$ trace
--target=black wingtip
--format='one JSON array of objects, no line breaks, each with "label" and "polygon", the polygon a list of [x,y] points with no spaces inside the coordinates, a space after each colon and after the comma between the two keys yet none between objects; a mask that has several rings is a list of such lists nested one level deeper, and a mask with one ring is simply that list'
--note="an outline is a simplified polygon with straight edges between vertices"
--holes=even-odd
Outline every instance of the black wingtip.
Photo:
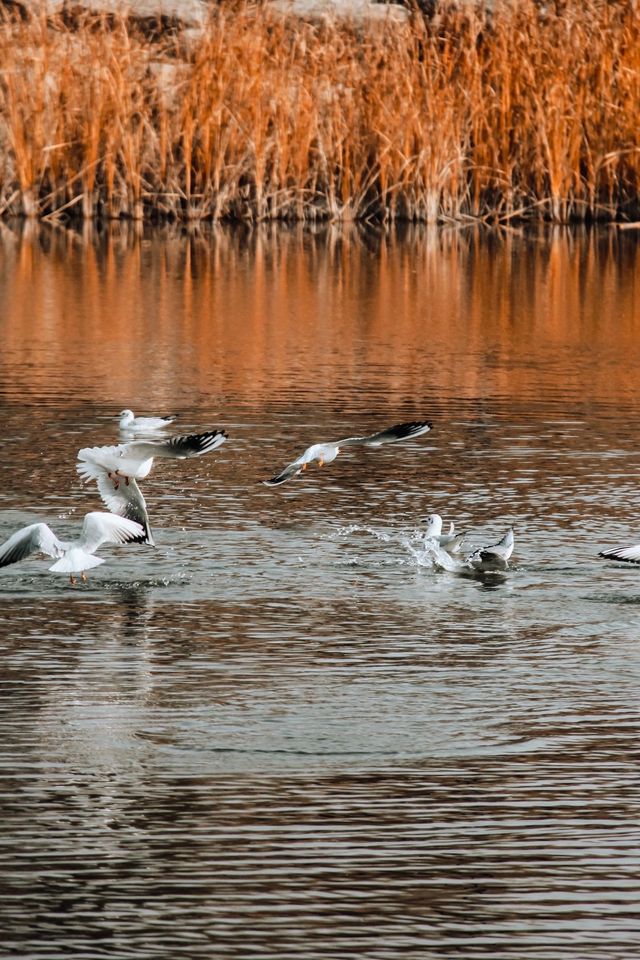
[{"label": "black wingtip", "polygon": [[610,552],[604,551],[598,553],[598,557],[613,561],[626,563],[634,565],[640,565],[640,559],[635,559],[627,557],[623,557],[612,551]]},{"label": "black wingtip", "polygon": [[144,533],[133,537],[127,542],[131,543],[147,545],[150,546],[155,547],[156,545],[150,530],[147,526],[144,529]]},{"label": "black wingtip", "polygon": [[421,432],[426,432],[433,429],[433,424],[429,421],[413,421],[395,425],[391,430],[395,433],[397,439],[405,439]]},{"label": "black wingtip", "polygon": [[170,442],[174,448],[181,449],[185,449],[193,454],[198,453],[207,452],[215,441],[219,440],[217,447],[228,438],[228,434],[224,429],[208,431],[198,434],[190,434],[173,437]]},{"label": "black wingtip", "polygon": [[0,567],[4,567],[20,561],[25,556],[23,551],[20,550],[18,546],[14,546],[10,551],[8,551],[0,561]]}]

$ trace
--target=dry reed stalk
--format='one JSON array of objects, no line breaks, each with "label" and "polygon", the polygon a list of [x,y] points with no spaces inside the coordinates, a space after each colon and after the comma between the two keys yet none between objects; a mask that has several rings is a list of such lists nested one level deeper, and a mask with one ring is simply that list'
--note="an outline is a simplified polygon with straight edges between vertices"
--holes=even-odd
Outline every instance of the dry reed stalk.
[{"label": "dry reed stalk", "polygon": [[121,19],[101,23],[94,17],[69,29],[62,23],[42,20],[0,24],[0,212],[59,217],[69,215],[141,218],[160,215],[180,219],[411,219],[430,222],[470,218],[508,220],[518,215],[543,215],[555,221],[640,214],[640,19],[630,1],[570,0],[544,9],[533,0],[495,4],[491,17],[471,7],[447,10],[433,24],[415,16],[411,22],[364,29],[345,22],[314,24],[287,20],[260,8],[215,8],[203,37],[185,57],[183,46],[146,40]]}]

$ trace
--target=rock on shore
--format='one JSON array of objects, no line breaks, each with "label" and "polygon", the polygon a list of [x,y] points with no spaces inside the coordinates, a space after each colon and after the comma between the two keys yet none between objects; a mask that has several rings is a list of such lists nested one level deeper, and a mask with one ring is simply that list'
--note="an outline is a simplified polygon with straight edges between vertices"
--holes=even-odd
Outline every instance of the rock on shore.
[{"label": "rock on shore", "polygon": [[105,15],[124,15],[135,21],[173,24],[177,27],[190,28],[203,28],[209,14],[210,6],[202,0],[125,0],[0,0],[0,6],[8,13],[19,13],[23,19],[39,15],[52,16],[61,14],[71,18],[84,14],[100,16]]},{"label": "rock on shore", "polygon": [[[6,14],[19,17],[24,20],[39,15],[51,16],[62,15],[69,23],[85,15],[107,16],[123,15],[133,22],[158,32],[164,29],[202,31],[213,6],[201,0],[116,0],[0,0],[0,10],[4,10]],[[307,19],[347,19],[362,23],[402,23],[408,19],[408,10],[397,4],[374,3],[369,0],[268,0],[267,6],[279,14]]]}]

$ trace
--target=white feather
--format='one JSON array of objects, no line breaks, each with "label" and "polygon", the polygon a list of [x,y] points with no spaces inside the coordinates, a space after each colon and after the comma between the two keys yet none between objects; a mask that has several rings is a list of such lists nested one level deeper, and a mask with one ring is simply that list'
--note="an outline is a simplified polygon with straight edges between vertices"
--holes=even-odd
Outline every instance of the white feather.
[{"label": "white feather", "polygon": [[34,553],[40,552],[57,559],[49,569],[55,572],[74,573],[84,571],[105,561],[92,555],[105,543],[124,543],[139,540],[144,537],[144,530],[140,524],[125,518],[102,512],[91,512],[85,516],[81,535],[77,540],[68,542],[60,541],[46,523],[31,524],[14,533],[0,548],[0,566],[5,566],[19,561]]},{"label": "white feather", "polygon": [[171,425],[176,418],[174,415],[163,417],[136,417],[131,409],[124,409],[119,415],[119,426],[121,430],[138,431],[155,431],[164,429]]}]

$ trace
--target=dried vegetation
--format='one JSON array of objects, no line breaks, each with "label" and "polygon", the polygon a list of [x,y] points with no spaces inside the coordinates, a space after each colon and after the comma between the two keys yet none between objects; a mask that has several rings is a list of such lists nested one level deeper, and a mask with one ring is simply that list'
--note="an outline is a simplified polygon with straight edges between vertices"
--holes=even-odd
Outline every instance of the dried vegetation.
[{"label": "dried vegetation", "polygon": [[286,19],[261,7],[216,7],[202,36],[146,37],[121,18],[65,21],[45,18],[0,23],[0,214],[55,219],[73,216],[145,219],[405,219],[421,221],[502,220],[534,215],[554,220],[637,218],[640,159],[640,16],[633,1],[570,0],[557,7],[521,0],[494,6],[493,16],[466,7],[443,12],[431,20],[416,13],[407,23],[371,26]]}]

